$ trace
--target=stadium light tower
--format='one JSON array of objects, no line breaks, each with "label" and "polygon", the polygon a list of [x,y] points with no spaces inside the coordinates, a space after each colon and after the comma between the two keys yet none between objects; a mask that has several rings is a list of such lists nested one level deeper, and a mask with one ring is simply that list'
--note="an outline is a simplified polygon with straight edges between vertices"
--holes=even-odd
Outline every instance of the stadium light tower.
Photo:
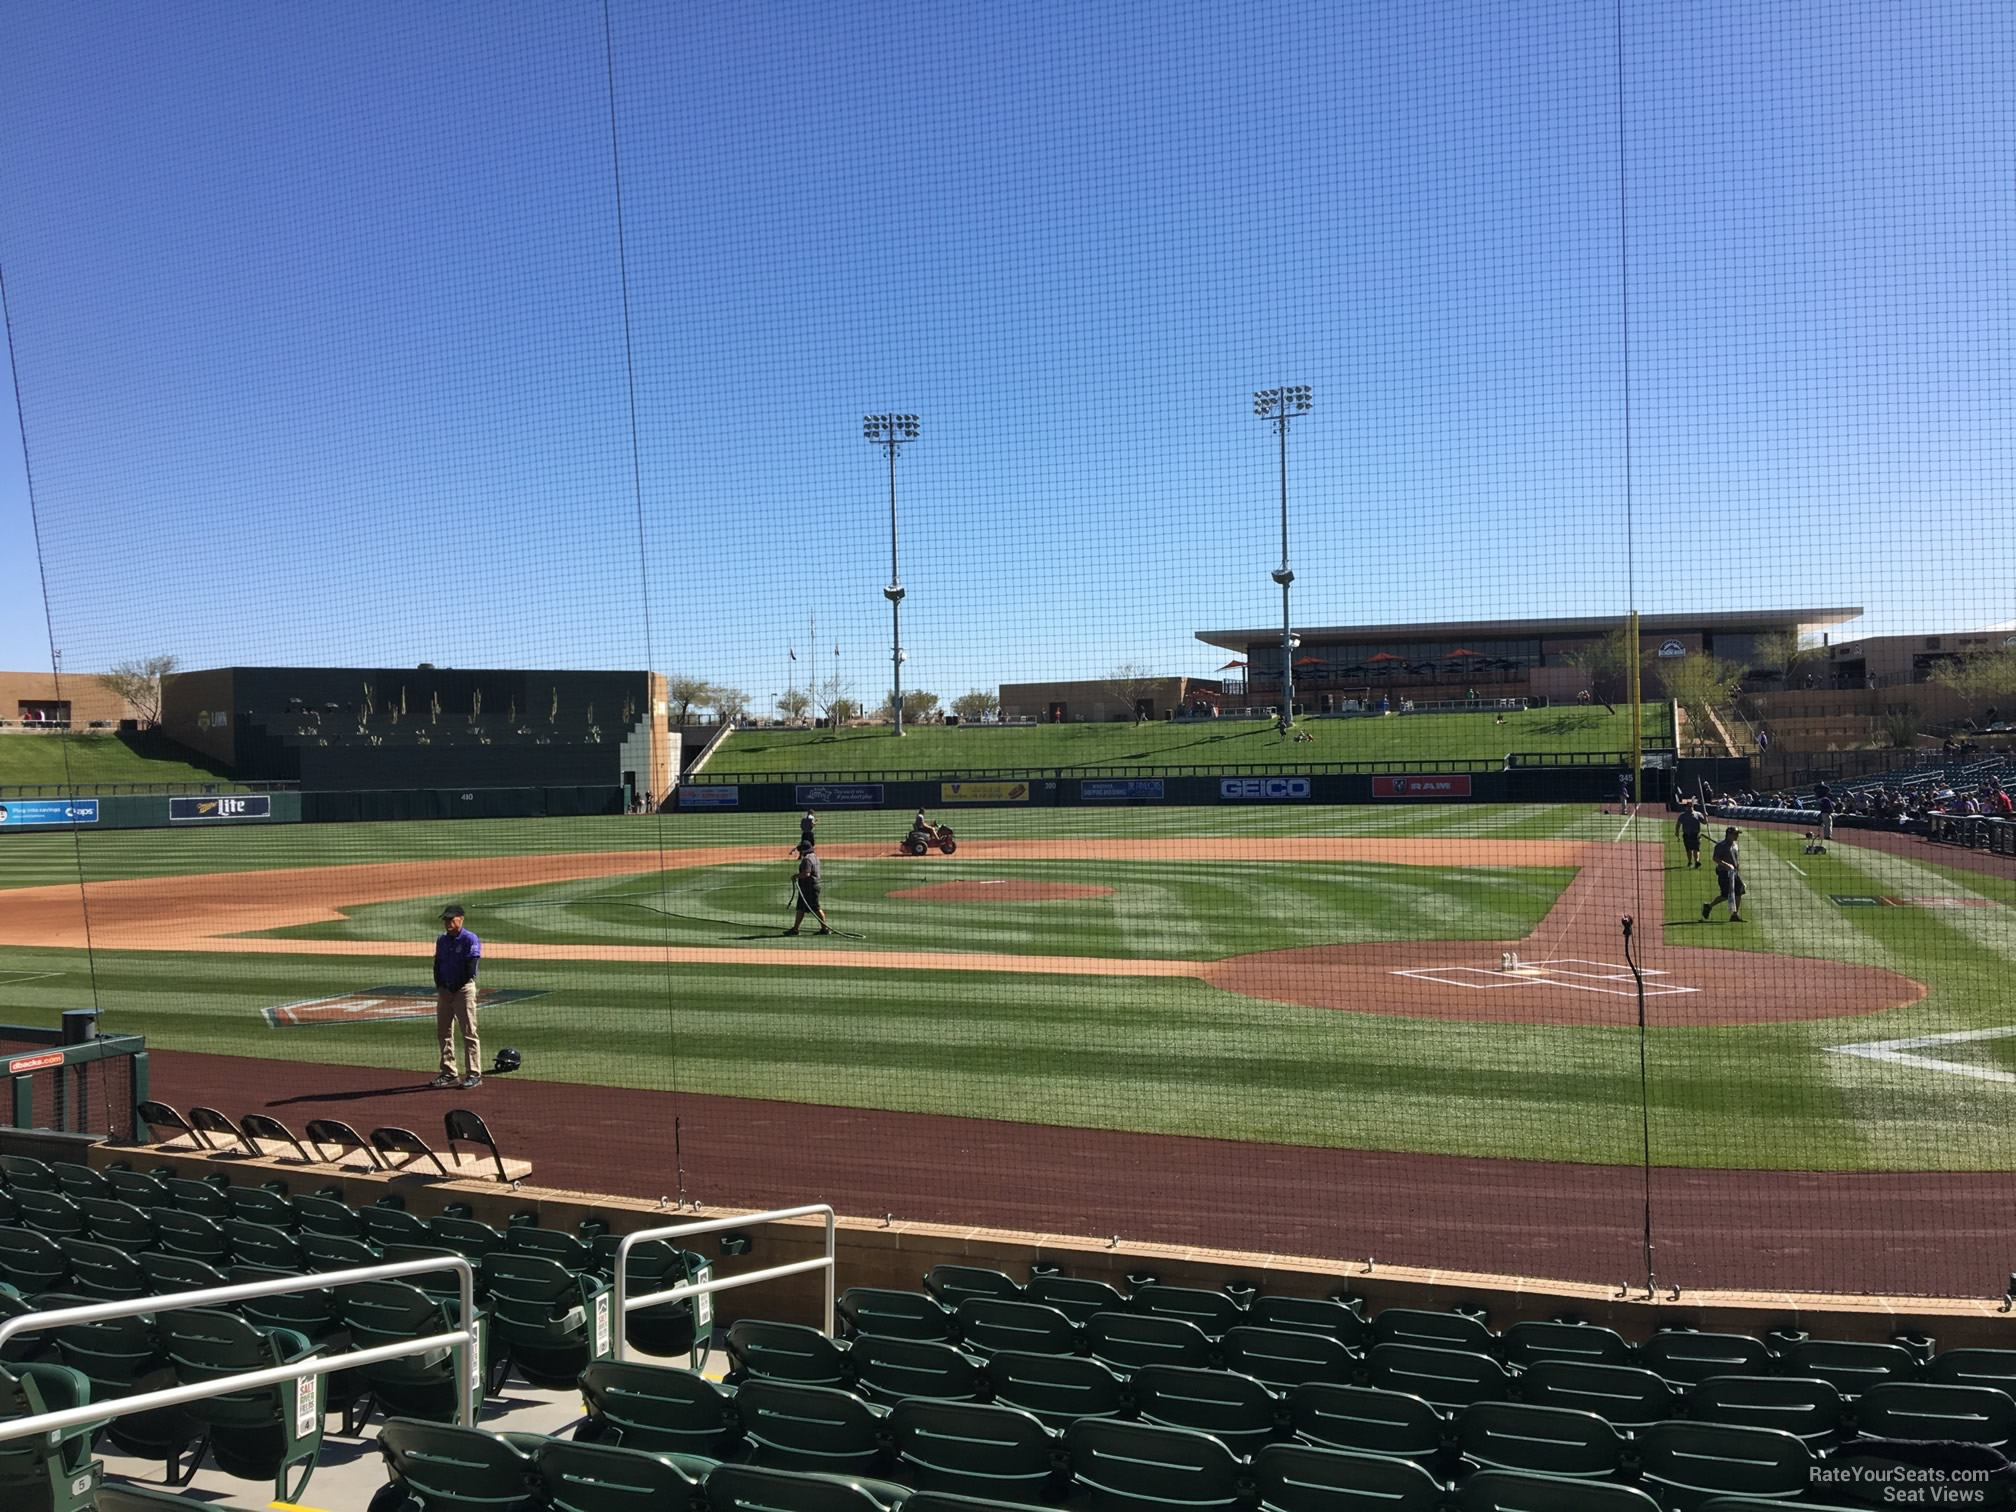
[{"label": "stadium light tower", "polygon": [[1270,421],[1279,436],[1280,484],[1281,564],[1271,575],[1283,592],[1282,670],[1283,689],[1280,719],[1284,730],[1293,723],[1293,652],[1298,642],[1291,628],[1289,595],[1294,576],[1289,563],[1286,445],[1290,422],[1312,408],[1311,388],[1299,385],[1272,388],[1254,392],[1254,415]]},{"label": "stadium light tower", "polygon": [[918,438],[919,422],[915,414],[882,413],[863,416],[864,438],[884,449],[888,459],[891,554],[890,582],[882,591],[892,607],[892,693],[893,735],[904,736],[903,711],[901,700],[901,667],[906,658],[902,647],[900,631],[900,604],[906,594],[900,579],[896,501],[895,463],[899,447]]}]

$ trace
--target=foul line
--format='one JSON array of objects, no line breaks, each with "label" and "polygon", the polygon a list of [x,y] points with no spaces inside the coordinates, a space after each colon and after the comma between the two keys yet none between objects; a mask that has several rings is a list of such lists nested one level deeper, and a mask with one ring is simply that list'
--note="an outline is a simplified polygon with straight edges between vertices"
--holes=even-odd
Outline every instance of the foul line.
[{"label": "foul line", "polygon": [[2016,1036],[2016,1025],[1985,1029],[1952,1032],[1892,1040],[1863,1042],[1825,1047],[1828,1053],[1847,1055],[1974,1079],[2003,1083],[2016,1083],[2016,1073],[1910,1053],[1923,1048]]}]

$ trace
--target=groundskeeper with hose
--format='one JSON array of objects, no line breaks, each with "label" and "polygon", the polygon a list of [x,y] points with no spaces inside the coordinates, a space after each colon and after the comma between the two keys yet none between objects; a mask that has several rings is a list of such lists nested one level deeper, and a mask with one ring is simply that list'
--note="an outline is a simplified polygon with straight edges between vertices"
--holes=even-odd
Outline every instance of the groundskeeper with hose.
[{"label": "groundskeeper with hose", "polygon": [[809,912],[817,918],[821,927],[818,932],[823,935],[833,933],[820,903],[821,878],[821,864],[811,837],[808,833],[797,846],[799,859],[793,882],[795,914],[792,926],[783,933],[793,936],[798,935],[805,915]]}]

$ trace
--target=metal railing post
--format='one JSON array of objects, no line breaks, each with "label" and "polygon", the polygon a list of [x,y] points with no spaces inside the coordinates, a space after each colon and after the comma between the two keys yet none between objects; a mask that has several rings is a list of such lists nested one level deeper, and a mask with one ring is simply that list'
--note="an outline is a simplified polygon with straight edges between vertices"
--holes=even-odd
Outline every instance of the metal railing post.
[{"label": "metal railing post", "polygon": [[[815,1270],[825,1271],[824,1332],[830,1339],[836,1328],[835,1278],[837,1222],[831,1205],[813,1204],[722,1219],[700,1221],[636,1231],[625,1235],[618,1247],[613,1288],[617,1327],[613,1353],[619,1361],[628,1359],[627,1316],[631,1312],[688,1298],[695,1298]],[[824,1217],[824,1254],[821,1258],[772,1267],[729,1278],[682,1283],[667,1290],[632,1298],[628,1293],[628,1263],[631,1250],[639,1243],[677,1239],[763,1223],[816,1215]]]}]

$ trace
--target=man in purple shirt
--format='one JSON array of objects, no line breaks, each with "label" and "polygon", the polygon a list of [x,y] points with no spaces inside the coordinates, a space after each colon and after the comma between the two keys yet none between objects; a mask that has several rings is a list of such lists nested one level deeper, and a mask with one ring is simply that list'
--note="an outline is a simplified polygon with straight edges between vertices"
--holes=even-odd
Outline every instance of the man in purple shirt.
[{"label": "man in purple shirt", "polygon": [[[437,938],[434,956],[434,980],[437,993],[437,1035],[440,1045],[440,1070],[432,1085],[437,1088],[474,1089],[482,1084],[477,1008],[477,977],[482,951],[480,939],[464,926],[465,912],[460,904],[448,904],[440,914],[446,931]],[[467,1074],[456,1074],[455,1039],[460,1032]]]}]

